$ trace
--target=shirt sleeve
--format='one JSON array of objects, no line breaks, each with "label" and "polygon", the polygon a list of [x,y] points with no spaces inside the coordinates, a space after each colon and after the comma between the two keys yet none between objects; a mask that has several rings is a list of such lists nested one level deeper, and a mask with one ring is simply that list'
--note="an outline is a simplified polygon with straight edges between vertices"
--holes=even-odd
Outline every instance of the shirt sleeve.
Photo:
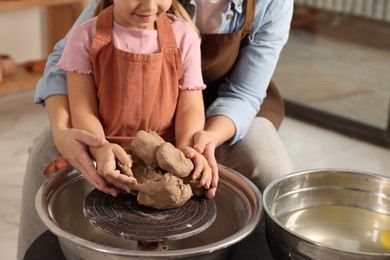
[{"label": "shirt sleeve", "polygon": [[[46,98],[52,95],[67,95],[66,79],[66,75],[65,71],[61,69],[56,66],[61,56],[72,28],[65,37],[55,45],[53,51],[49,56],[46,65],[44,73],[42,77],[38,82],[36,86],[34,101],[35,103],[43,105]],[[83,11],[79,17],[76,21],[73,27],[78,24],[80,24],[91,18],[93,15],[94,10],[99,0],[90,0],[89,4]]]},{"label": "shirt sleeve", "polygon": [[95,23],[91,20],[85,24],[75,26],[70,35],[61,57],[57,65],[61,69],[67,71],[79,73],[84,74],[92,74],[93,72],[92,64],[89,58],[89,53],[95,33]]},{"label": "shirt sleeve", "polygon": [[206,88],[203,79],[201,67],[201,58],[200,37],[190,24],[184,21],[180,21],[181,29],[177,30],[175,27],[175,32],[181,34],[180,39],[179,46],[182,52],[183,70],[183,76],[179,83],[180,90],[202,90]]},{"label": "shirt sleeve", "polygon": [[252,31],[249,37],[249,42],[247,46],[241,48],[234,67],[230,73],[225,78],[219,89],[218,98],[211,104],[206,113],[207,118],[217,115],[223,115],[231,119],[235,125],[236,129],[236,134],[228,143],[233,144],[244,138],[254,118],[257,114],[266,95],[266,91],[276,66],[282,48],[286,43],[288,38],[293,8],[293,0],[277,0],[270,1],[265,6],[265,1],[256,1],[256,8]]}]

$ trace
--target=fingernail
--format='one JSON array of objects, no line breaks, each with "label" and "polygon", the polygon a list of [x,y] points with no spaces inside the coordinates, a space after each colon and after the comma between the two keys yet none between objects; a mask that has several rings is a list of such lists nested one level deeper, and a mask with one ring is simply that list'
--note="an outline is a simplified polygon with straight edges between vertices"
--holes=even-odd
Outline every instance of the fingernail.
[{"label": "fingernail", "polygon": [[136,183],[136,181],[134,180],[131,180],[127,181],[128,186],[129,185],[132,185]]}]

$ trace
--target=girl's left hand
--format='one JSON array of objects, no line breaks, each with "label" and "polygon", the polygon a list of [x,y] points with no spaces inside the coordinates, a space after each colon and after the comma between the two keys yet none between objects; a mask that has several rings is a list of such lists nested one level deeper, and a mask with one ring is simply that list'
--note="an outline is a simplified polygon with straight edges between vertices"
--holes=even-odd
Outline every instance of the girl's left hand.
[{"label": "girl's left hand", "polygon": [[209,188],[206,192],[206,197],[211,198],[215,197],[216,192],[219,179],[218,169],[218,165],[215,156],[215,152],[216,146],[211,134],[204,130],[202,130],[197,132],[194,136],[194,149],[205,157],[212,171],[212,179],[211,184]]},{"label": "girl's left hand", "polygon": [[[192,179],[195,180],[199,180],[201,185],[207,190],[209,190],[212,182],[212,170],[207,160],[202,154],[198,152],[194,149],[190,147],[183,147],[185,148],[181,148],[181,149],[187,158],[191,159],[194,165],[194,169],[192,172]],[[206,193],[206,197],[207,195],[207,191]]]}]

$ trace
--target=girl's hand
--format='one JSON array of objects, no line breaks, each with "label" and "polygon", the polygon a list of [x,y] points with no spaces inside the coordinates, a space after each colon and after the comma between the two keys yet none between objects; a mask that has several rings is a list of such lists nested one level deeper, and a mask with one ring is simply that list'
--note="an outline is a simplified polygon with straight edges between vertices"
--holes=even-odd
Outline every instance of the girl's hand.
[{"label": "girl's hand", "polygon": [[93,135],[86,131],[74,128],[66,128],[62,129],[53,129],[53,137],[55,145],[59,151],[71,165],[83,175],[89,183],[101,191],[116,196],[119,194],[120,190],[117,189],[108,184],[103,178],[99,176],[88,151],[88,147],[100,147],[108,142],[104,138]]},{"label": "girl's hand", "polygon": [[206,192],[206,197],[211,198],[215,197],[216,192],[219,179],[218,171],[218,167],[215,156],[215,150],[216,146],[211,134],[207,131],[201,130],[196,133],[193,140],[194,144],[193,148],[198,152],[202,154],[206,159],[212,171],[212,179],[211,184],[209,188]]},{"label": "girl's hand", "polygon": [[190,147],[185,147],[181,149],[187,158],[191,159],[194,165],[194,169],[192,172],[192,179],[195,180],[199,180],[200,184],[207,190],[209,191],[212,180],[212,170],[207,161],[205,157],[194,149]]},{"label": "girl's hand", "polygon": [[110,185],[114,187],[119,190],[123,190],[129,193],[130,191],[129,185],[133,185],[137,182],[134,177],[121,174],[119,170],[117,170],[116,165],[117,160],[126,166],[131,167],[132,161],[123,148],[116,144],[106,142],[103,146],[96,148],[90,147],[91,154],[92,154],[96,161],[96,166],[98,174]]}]

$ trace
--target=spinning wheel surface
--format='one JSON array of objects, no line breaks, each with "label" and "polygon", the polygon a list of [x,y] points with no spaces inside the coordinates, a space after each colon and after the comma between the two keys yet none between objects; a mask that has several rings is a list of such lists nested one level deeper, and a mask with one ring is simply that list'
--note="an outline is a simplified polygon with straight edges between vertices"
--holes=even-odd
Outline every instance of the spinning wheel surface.
[{"label": "spinning wheel surface", "polygon": [[135,196],[128,194],[121,194],[116,197],[106,194],[94,188],[87,196],[84,202],[84,215],[98,228],[112,235],[124,238],[138,241],[153,242],[182,239],[194,235],[203,231],[213,223],[216,217],[216,205],[213,200],[194,196],[181,207],[173,209],[160,210],[138,204]]}]

